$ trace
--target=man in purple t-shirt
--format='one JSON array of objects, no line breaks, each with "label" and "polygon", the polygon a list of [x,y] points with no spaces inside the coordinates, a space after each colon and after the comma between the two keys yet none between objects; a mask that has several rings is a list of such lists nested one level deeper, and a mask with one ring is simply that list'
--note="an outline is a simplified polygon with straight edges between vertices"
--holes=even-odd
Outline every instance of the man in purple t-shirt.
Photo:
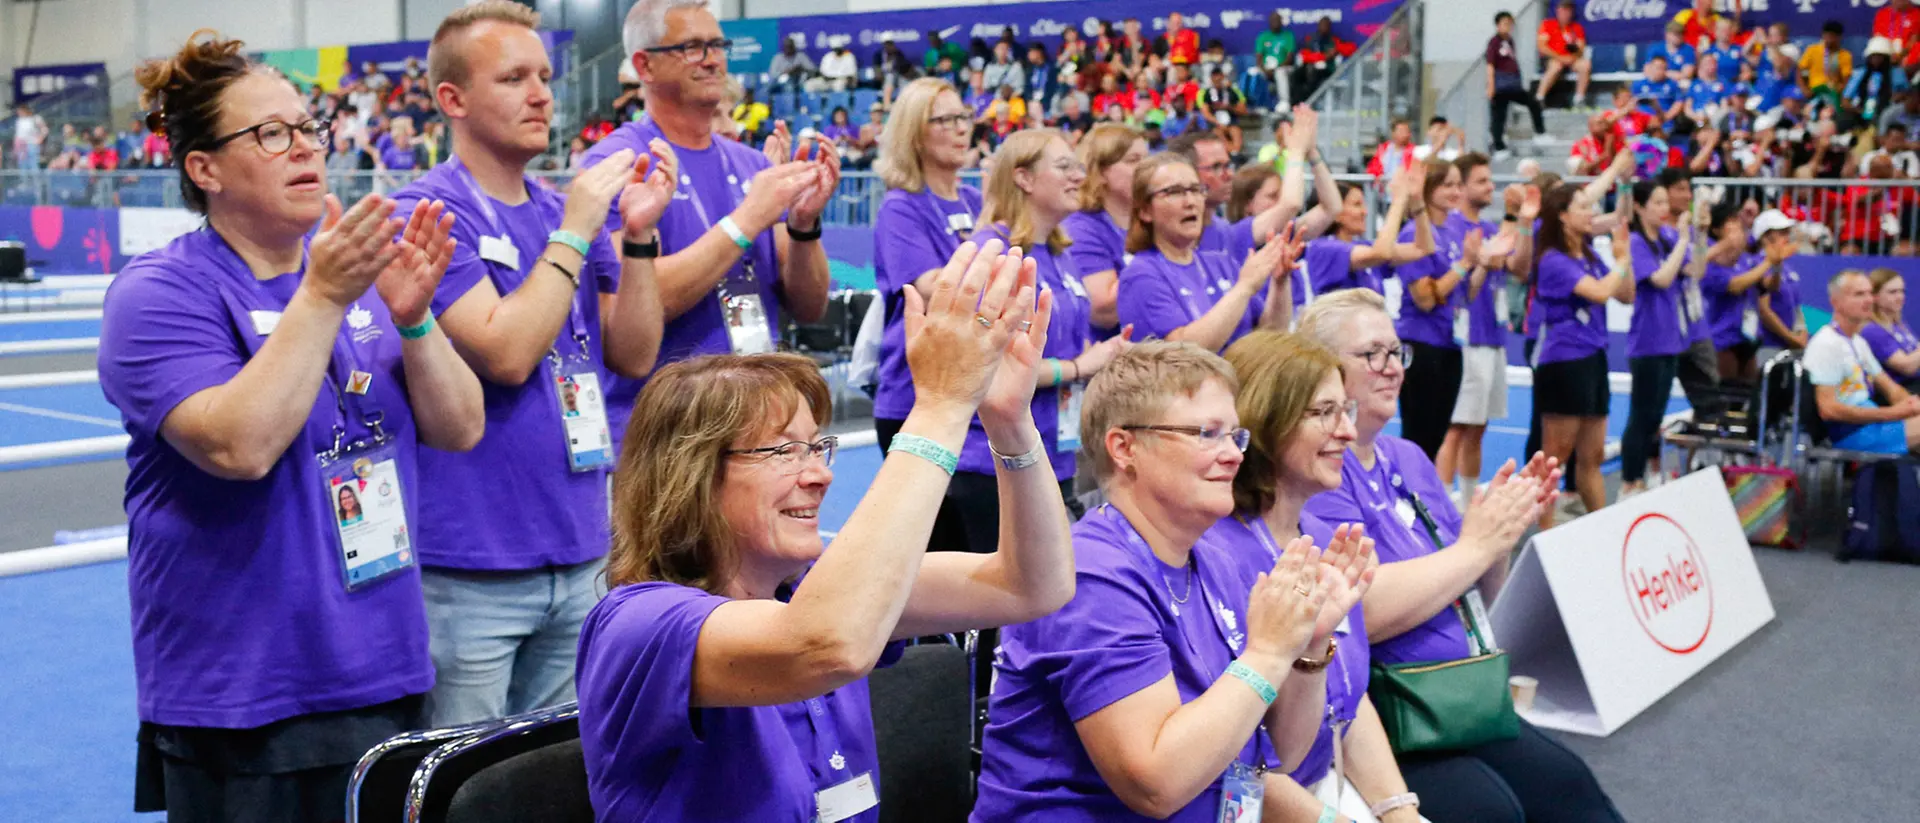
[{"label": "man in purple t-shirt", "polygon": [[455,254],[431,304],[447,334],[483,383],[488,427],[479,445],[464,455],[423,449],[418,545],[437,682],[429,701],[433,724],[443,726],[485,720],[571,700],[578,629],[595,602],[606,543],[607,480],[612,454],[601,409],[600,373],[645,375],[660,345],[661,311],[650,255],[641,248],[618,258],[604,227],[612,203],[625,230],[650,234],[674,188],[670,156],[662,147],[639,168],[652,171],[645,183],[633,183],[634,158],[575,179],[567,199],[525,178],[526,164],[546,150],[552,109],[549,58],[535,28],[539,17],[523,6],[492,0],[461,8],[442,21],[429,49],[430,76],[437,102],[452,126],[452,157],[395,195],[402,207],[439,200],[454,217]]},{"label": "man in purple t-shirt", "polygon": [[[706,5],[688,0],[651,0],[634,5],[625,19],[624,43],[642,87],[646,115],[601,140],[580,161],[588,169],[624,149],[639,150],[657,138],[671,145],[680,165],[679,190],[660,221],[661,251],[657,271],[666,321],[659,366],[705,354],[770,352],[778,339],[782,308],[800,323],[814,323],[825,315],[830,285],[828,259],[820,243],[821,215],[839,183],[838,153],[826,141],[808,137],[795,152],[784,122],[777,124],[764,154],[713,133],[714,115],[727,100],[727,39]],[[645,380],[616,379],[608,391],[609,417],[618,447],[631,406]]]}]

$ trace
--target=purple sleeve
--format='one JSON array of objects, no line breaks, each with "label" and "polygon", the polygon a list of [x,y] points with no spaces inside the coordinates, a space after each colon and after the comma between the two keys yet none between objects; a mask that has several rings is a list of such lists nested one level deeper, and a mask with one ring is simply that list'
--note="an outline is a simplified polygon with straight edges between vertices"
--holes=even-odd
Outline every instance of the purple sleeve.
[{"label": "purple sleeve", "polygon": [[1900,352],[1899,344],[1888,330],[1874,322],[1869,322],[1863,328],[1860,336],[1866,341],[1874,357],[1883,364],[1891,357]]},{"label": "purple sleeve", "polygon": [[594,736],[603,752],[656,752],[698,740],[690,718],[693,662],[703,622],[727,599],[679,586],[655,584],[604,609],[596,609],[583,629],[579,648],[578,689],[582,710],[582,734]]},{"label": "purple sleeve", "polygon": [[[476,219],[456,219],[450,235],[456,242],[452,258],[432,300],[431,310],[436,316],[443,313],[482,281],[488,278],[488,263],[479,256],[480,221]],[[422,195],[412,194],[395,199],[400,203],[395,210],[396,217],[403,213],[410,214],[413,208],[425,199]],[[525,260],[526,250],[521,250],[523,263],[530,262]],[[449,202],[450,210],[455,204]]]},{"label": "purple sleeve", "polygon": [[200,271],[187,275],[157,271],[158,266],[142,267],[137,263],[119,275],[105,300],[98,363],[101,387],[111,403],[121,412],[130,431],[158,438],[164,419],[180,402],[200,391],[224,384],[238,374],[245,362],[227,312],[213,285],[193,279],[224,276]]},{"label": "purple sleeve", "polygon": [[1171,659],[1154,607],[1142,591],[1141,581],[1119,580],[1104,574],[1081,573],[1073,599],[1048,620],[1049,631],[1035,633],[1044,643],[1045,653],[1062,663],[1050,671],[1049,682],[1059,693],[1070,720],[1076,722],[1173,674]]},{"label": "purple sleeve", "polygon": [[1351,523],[1366,523],[1365,511],[1356,496],[1355,483],[1349,478],[1344,478],[1339,488],[1317,494],[1310,498],[1305,505],[1304,511],[1330,524]]},{"label": "purple sleeve", "polygon": [[[1407,263],[1393,265],[1392,269],[1396,277],[1400,278],[1408,287],[1419,280],[1440,274],[1440,254],[1438,250],[1442,243],[1441,227],[1435,226],[1432,230],[1436,248],[1436,252]],[[1397,240],[1401,243],[1412,243],[1418,229],[1411,222],[1403,227]]]},{"label": "purple sleeve", "polygon": [[1555,251],[1542,256],[1539,263],[1537,278],[1537,289],[1540,297],[1554,299],[1567,299],[1573,296],[1574,288],[1581,278],[1585,276],[1585,270],[1574,259]]},{"label": "purple sleeve", "polygon": [[944,267],[947,260],[936,255],[933,239],[927,236],[928,229],[923,218],[908,199],[890,197],[884,203],[874,224],[875,249],[877,260],[876,273],[884,273],[886,280],[877,284],[883,293],[891,294],[902,289],[927,271]]},{"label": "purple sleeve", "polygon": [[1137,259],[1121,276],[1121,284],[1118,290],[1117,312],[1121,326],[1132,324],[1135,328],[1134,340],[1138,340],[1154,337],[1162,338],[1191,322],[1188,311],[1163,271]]},{"label": "purple sleeve", "polygon": [[1633,276],[1636,283],[1644,282],[1650,279],[1664,261],[1664,257],[1657,254],[1642,234],[1634,233],[1630,239],[1630,250]]},{"label": "purple sleeve", "polygon": [[1105,219],[1095,215],[1090,219],[1075,215],[1065,221],[1064,226],[1073,242],[1067,252],[1076,269],[1084,275],[1112,270],[1117,274],[1122,266],[1123,254],[1121,249],[1112,246],[1112,234],[1093,221]]},{"label": "purple sleeve", "polygon": [[605,227],[590,246],[589,251],[584,263],[585,274],[596,284],[599,292],[603,294],[612,294],[617,293],[621,278],[622,258],[613,245],[612,229],[621,224],[614,223]]},{"label": "purple sleeve", "polygon": [[1731,267],[1722,266],[1715,263],[1708,263],[1702,276],[1701,287],[1704,291],[1721,294],[1727,294],[1730,282],[1736,271]]}]

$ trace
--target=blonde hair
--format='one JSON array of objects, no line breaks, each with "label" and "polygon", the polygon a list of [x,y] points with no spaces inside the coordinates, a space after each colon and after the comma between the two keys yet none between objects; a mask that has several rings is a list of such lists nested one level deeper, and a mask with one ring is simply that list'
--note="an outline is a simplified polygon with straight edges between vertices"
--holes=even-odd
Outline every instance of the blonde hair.
[{"label": "blonde hair", "polygon": [[[1894,279],[1903,277],[1899,272],[1889,267],[1880,267],[1872,270],[1867,276],[1872,285],[1873,295],[1877,298],[1883,288]],[[1876,302],[1874,313],[1876,322],[1889,326],[1896,325],[1900,322],[1901,318],[1893,316],[1883,315]]]},{"label": "blonde hair", "polygon": [[[1162,168],[1179,165],[1192,169],[1193,165],[1185,157],[1173,152],[1164,152],[1146,158],[1137,165],[1132,183],[1132,206],[1133,216],[1127,233],[1125,249],[1128,253],[1136,253],[1155,247],[1155,231],[1151,223],[1140,218],[1151,208],[1152,177]],[[1202,231],[1210,220],[1210,210],[1202,209]],[[1195,169],[1196,181],[1199,173]]]},{"label": "blonde hair", "polygon": [[1239,383],[1231,366],[1222,357],[1191,342],[1151,340],[1139,343],[1118,356],[1092,378],[1087,387],[1082,409],[1083,455],[1097,482],[1104,486],[1114,474],[1115,466],[1106,448],[1106,433],[1125,425],[1149,424],[1180,397],[1192,395],[1211,379],[1237,394]]},{"label": "blonde hair", "polygon": [[[1004,224],[1007,228],[1009,245],[1030,248],[1035,238],[1028,195],[1015,181],[1015,172],[1035,166],[1049,144],[1056,140],[1066,143],[1062,133],[1054,129],[1027,129],[1011,134],[992,155],[979,220],[980,225]],[[1062,252],[1072,243],[1063,229],[1056,224],[1045,240],[1050,251],[1056,255]]]},{"label": "blonde hair", "polygon": [[537,31],[540,16],[528,6],[506,0],[481,0],[470,5],[462,6],[446,16],[439,25],[430,43],[427,62],[429,94],[443,82],[463,87],[467,84],[469,72],[458,43],[452,42],[478,24],[489,21],[521,26]]},{"label": "blonde hair", "polygon": [[1364,288],[1351,288],[1328,292],[1317,296],[1302,312],[1296,326],[1296,333],[1312,339],[1329,348],[1337,349],[1341,344],[1348,327],[1355,316],[1370,311],[1386,314],[1385,300],[1378,292]]},{"label": "blonde hair", "polygon": [[1242,386],[1236,394],[1236,408],[1242,425],[1251,433],[1245,461],[1232,482],[1236,510],[1262,514],[1274,504],[1280,471],[1280,455],[1300,426],[1321,384],[1329,374],[1344,376],[1338,355],[1319,342],[1302,334],[1260,329],[1241,338],[1228,348],[1223,356],[1233,368]]},{"label": "blonde hair", "polygon": [[959,94],[945,79],[926,77],[909,82],[896,96],[879,139],[879,158],[875,165],[883,184],[888,188],[918,193],[924,189],[925,181],[921,163],[923,135],[937,97],[944,92]]},{"label": "blonde hair", "polygon": [[738,568],[738,545],[720,504],[720,492],[729,471],[726,450],[741,440],[780,431],[803,403],[818,424],[831,418],[831,398],[813,360],[796,354],[775,354],[702,356],[665,366],[654,374],[636,400],[614,481],[611,549],[606,563],[609,586],[661,580],[720,594]]},{"label": "blonde hair", "polygon": [[1082,136],[1076,153],[1079,160],[1086,168],[1087,178],[1081,187],[1080,210],[1090,212],[1104,210],[1107,191],[1104,175],[1109,168],[1122,160],[1135,143],[1144,139],[1139,129],[1121,123],[1101,123]]}]

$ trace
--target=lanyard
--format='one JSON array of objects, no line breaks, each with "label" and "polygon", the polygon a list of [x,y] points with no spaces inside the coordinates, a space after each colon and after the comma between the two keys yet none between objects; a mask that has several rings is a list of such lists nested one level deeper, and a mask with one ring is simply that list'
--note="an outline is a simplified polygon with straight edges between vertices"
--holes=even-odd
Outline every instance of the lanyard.
[{"label": "lanyard", "polygon": [[[1388,472],[1391,487],[1409,503],[1436,551],[1444,549],[1446,545],[1437,522],[1416,493],[1406,487],[1402,477],[1392,470],[1392,465],[1383,452],[1377,451],[1377,463]],[[1466,631],[1470,652],[1474,654],[1483,654],[1492,650],[1492,644],[1485,639],[1463,595],[1453,601],[1452,606]]]},{"label": "lanyard", "polygon": [[[487,226],[497,237],[508,238],[509,234],[501,225],[499,217],[491,204],[493,199],[481,189],[471,171],[456,154],[443,165],[449,169],[448,173],[463,184],[472,200],[480,209],[486,220]],[[577,290],[569,305],[569,329],[580,350],[582,357],[590,358],[590,340],[584,314],[580,307],[580,298]],[[524,181],[530,204],[535,205],[537,211],[540,206],[534,201],[535,184],[530,181]],[[557,365],[561,359],[557,345],[550,347],[549,358]],[[543,221],[539,228],[543,231],[547,228]]]},{"label": "lanyard", "polygon": [[388,437],[382,426],[385,414],[377,409],[367,409],[365,395],[345,391],[343,387],[351,384],[352,373],[359,370],[359,362],[351,346],[344,346],[337,335],[324,379],[336,402],[336,416],[329,450],[319,453],[323,459],[337,458],[342,451],[349,423],[348,407],[350,402],[364,427],[370,432],[372,444],[377,445],[386,441]]},{"label": "lanyard", "polygon": [[[718,156],[725,181],[721,188],[726,195],[728,213],[736,209],[741,201],[737,188],[740,180],[721,139],[713,138],[710,147]],[[722,286],[723,293],[736,291],[724,283],[741,279],[746,287],[740,291],[757,294],[759,289],[754,264],[755,247],[743,251],[735,267],[729,267]],[[700,192],[692,187],[689,178],[680,181],[690,189],[688,199],[703,226],[703,232],[712,230],[715,224],[705,206]],[[650,140],[655,137],[665,140],[664,134],[648,114],[643,114],[638,122],[642,136]],[[735,278],[734,271],[741,271],[745,278]]]}]

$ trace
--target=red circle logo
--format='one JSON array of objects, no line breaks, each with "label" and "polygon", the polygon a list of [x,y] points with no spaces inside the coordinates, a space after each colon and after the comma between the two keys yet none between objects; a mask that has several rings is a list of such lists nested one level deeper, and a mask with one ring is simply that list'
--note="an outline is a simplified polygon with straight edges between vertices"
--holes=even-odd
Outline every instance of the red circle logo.
[{"label": "red circle logo", "polygon": [[1640,516],[1628,529],[1622,548],[1622,579],[1629,606],[1645,633],[1659,646],[1678,655],[1698,650],[1709,634],[1713,615],[1713,595],[1706,565],[1696,544],[1678,522],[1660,513],[1650,513]]}]

